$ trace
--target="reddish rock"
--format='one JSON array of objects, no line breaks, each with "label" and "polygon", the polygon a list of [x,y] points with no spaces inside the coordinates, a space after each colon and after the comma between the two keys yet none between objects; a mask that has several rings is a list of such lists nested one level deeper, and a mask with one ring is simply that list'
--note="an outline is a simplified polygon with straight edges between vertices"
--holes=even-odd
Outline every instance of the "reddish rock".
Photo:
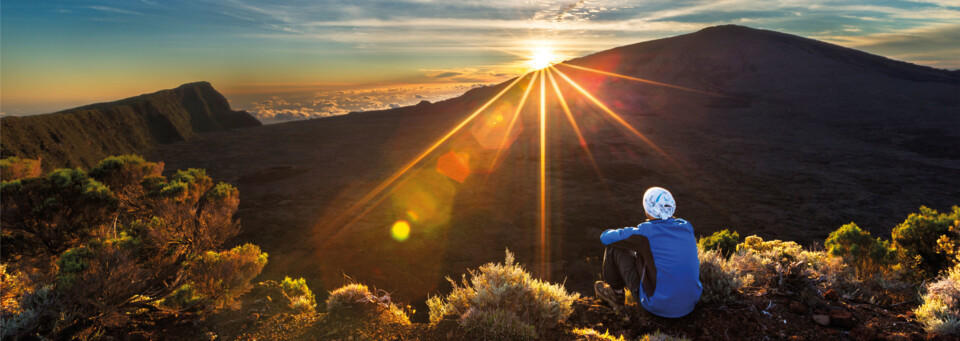
[{"label": "reddish rock", "polygon": [[838,293],[833,289],[829,289],[828,291],[823,294],[824,298],[828,300],[834,301],[838,301],[840,297]]},{"label": "reddish rock", "polygon": [[838,309],[829,311],[830,323],[835,326],[845,328],[852,328],[855,324],[852,313],[845,310]]},{"label": "reddish rock", "polygon": [[793,335],[788,338],[789,341],[802,341],[805,339],[801,336]]},{"label": "reddish rock", "polygon": [[872,326],[859,326],[850,331],[850,336],[851,338],[858,341],[870,341],[878,339],[878,334],[877,329]]},{"label": "reddish rock", "polygon": [[826,315],[813,315],[813,320],[818,324],[824,326],[826,326],[830,324],[830,317]]},{"label": "reddish rock", "polygon": [[931,341],[943,341],[960,340],[960,336],[954,335],[948,335],[933,333],[931,333],[926,335],[926,339],[924,340]]},{"label": "reddish rock", "polygon": [[911,339],[905,335],[899,334],[888,334],[883,337],[883,340],[890,341],[908,341]]},{"label": "reddish rock", "polygon": [[807,311],[807,307],[802,303],[796,301],[792,301],[789,305],[789,310],[793,313],[800,315],[804,315]]}]

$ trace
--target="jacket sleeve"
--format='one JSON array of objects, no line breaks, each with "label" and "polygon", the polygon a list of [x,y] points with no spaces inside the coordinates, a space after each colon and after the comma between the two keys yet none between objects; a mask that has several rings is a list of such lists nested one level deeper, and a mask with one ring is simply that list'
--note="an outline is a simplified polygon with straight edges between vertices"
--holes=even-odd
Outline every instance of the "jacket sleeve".
[{"label": "jacket sleeve", "polygon": [[619,229],[609,229],[603,232],[600,237],[601,241],[604,245],[609,245],[613,243],[621,241],[626,239],[633,235],[637,235],[641,234],[640,228],[636,227],[626,227]]},{"label": "jacket sleeve", "polygon": [[644,256],[650,254],[650,246],[648,238],[646,236],[635,234],[621,240],[608,244],[607,245],[612,247],[634,251],[641,252],[642,250]]}]

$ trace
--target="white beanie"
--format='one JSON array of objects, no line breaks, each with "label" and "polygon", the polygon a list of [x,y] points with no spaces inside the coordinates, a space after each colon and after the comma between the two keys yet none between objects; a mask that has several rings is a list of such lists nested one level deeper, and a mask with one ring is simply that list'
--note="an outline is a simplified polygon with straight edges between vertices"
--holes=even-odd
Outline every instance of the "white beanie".
[{"label": "white beanie", "polygon": [[673,197],[670,192],[665,189],[658,187],[650,187],[645,193],[643,199],[643,206],[646,213],[657,219],[666,219],[672,217],[676,209],[676,205]]}]

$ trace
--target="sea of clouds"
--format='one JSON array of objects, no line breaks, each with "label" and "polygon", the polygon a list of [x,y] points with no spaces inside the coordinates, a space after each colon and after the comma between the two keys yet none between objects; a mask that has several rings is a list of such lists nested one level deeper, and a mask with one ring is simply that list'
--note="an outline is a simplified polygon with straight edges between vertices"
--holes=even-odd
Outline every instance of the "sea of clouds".
[{"label": "sea of clouds", "polygon": [[273,94],[231,96],[231,105],[236,109],[246,110],[266,124],[288,121],[327,117],[357,112],[388,109],[414,105],[422,101],[434,102],[459,96],[470,89],[483,86],[483,84],[461,84],[402,85],[346,90],[330,90]]}]

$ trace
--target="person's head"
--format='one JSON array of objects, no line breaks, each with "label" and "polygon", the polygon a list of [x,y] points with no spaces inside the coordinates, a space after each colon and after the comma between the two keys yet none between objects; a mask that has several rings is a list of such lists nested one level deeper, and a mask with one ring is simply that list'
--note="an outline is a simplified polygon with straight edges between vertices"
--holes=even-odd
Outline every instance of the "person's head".
[{"label": "person's head", "polygon": [[650,187],[645,193],[643,199],[643,206],[646,214],[649,219],[666,219],[672,217],[675,211],[676,207],[675,201],[670,192],[665,189],[658,187]]}]

